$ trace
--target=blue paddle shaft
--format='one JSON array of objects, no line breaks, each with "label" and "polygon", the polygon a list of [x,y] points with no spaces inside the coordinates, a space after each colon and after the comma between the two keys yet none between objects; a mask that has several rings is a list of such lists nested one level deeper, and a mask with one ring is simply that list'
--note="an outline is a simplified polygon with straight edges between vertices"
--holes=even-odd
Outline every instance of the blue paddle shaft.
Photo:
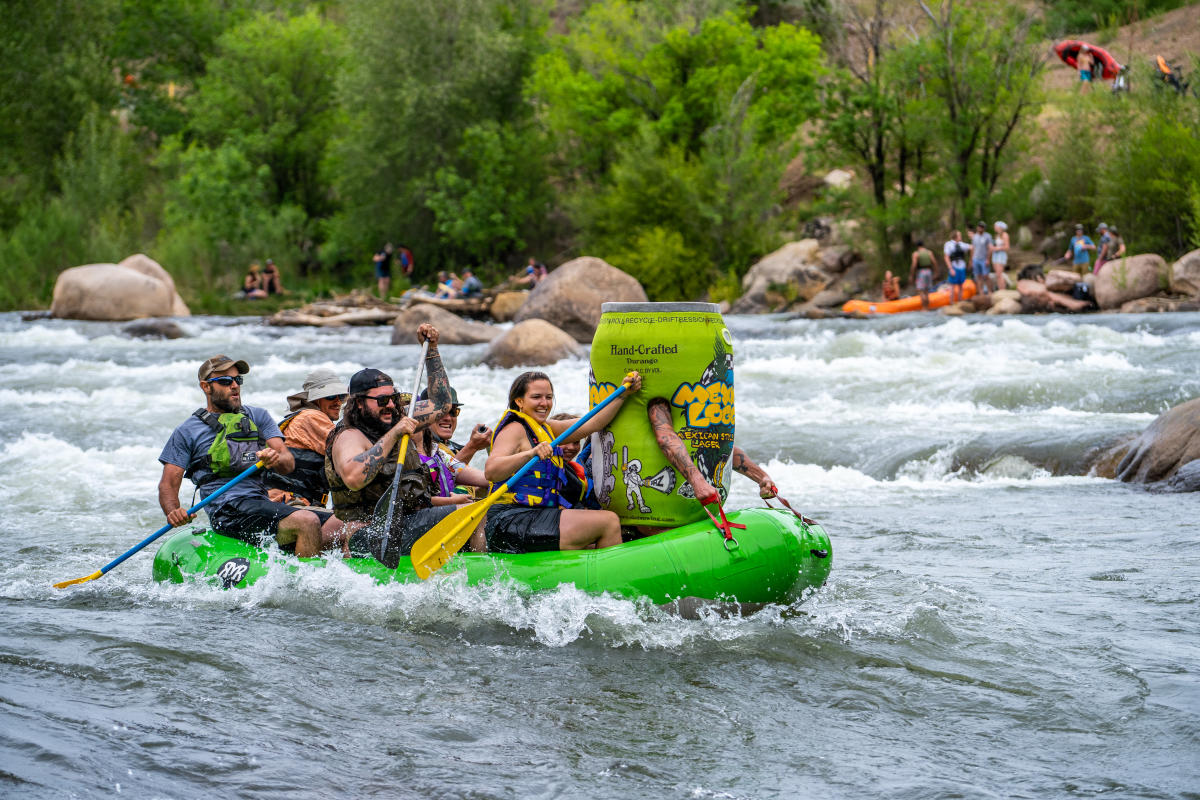
[{"label": "blue paddle shaft", "polygon": [[[551,442],[552,446],[557,446],[584,424],[619,396],[626,391],[627,385],[623,383],[620,387],[585,415],[581,417],[566,430]],[[529,460],[522,468],[504,482],[506,486],[517,482],[539,459],[535,457]]]},{"label": "blue paddle shaft", "polygon": [[[172,525],[168,523],[101,569],[101,575],[105,574],[145,547],[153,542],[172,529]],[[257,463],[248,468],[188,510],[189,517],[199,511],[220,495],[258,470],[261,466]]]}]

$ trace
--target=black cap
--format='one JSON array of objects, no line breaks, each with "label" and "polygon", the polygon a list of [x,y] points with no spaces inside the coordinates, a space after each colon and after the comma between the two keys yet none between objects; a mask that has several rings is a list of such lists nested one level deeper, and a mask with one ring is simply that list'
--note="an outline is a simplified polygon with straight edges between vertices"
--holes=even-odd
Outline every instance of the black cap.
[{"label": "black cap", "polygon": [[[456,390],[452,387],[450,387],[450,393],[452,402],[452,406],[461,407],[462,405],[459,401]],[[417,398],[420,402],[428,399],[428,389],[426,388],[421,391]]]},{"label": "black cap", "polygon": [[385,373],[375,368],[367,368],[359,371],[351,377],[348,388],[349,393],[354,395],[363,394],[373,388],[381,386],[394,386],[393,380]]}]

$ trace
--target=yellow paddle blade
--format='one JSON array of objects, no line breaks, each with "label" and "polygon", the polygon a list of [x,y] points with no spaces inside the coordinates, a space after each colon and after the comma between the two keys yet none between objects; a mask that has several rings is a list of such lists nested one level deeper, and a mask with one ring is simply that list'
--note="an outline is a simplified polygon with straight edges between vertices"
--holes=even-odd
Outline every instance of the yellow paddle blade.
[{"label": "yellow paddle blade", "polygon": [[86,576],[54,584],[54,587],[61,589],[69,586],[86,582],[100,578],[103,574],[103,570],[99,570]]},{"label": "yellow paddle blade", "polygon": [[466,543],[495,500],[507,490],[507,484],[503,484],[484,500],[461,507],[445,517],[419,538],[412,548],[411,557],[415,572],[423,580],[446,564]]}]

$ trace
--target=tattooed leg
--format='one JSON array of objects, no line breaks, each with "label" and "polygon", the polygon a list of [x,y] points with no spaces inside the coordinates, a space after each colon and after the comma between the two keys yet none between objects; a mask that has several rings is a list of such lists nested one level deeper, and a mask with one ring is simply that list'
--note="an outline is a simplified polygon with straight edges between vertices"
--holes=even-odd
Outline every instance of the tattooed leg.
[{"label": "tattooed leg", "polygon": [[684,442],[673,429],[670,410],[667,401],[662,398],[655,398],[648,404],[648,414],[658,446],[671,465],[682,474],[692,486],[698,500],[703,504],[715,502],[719,496],[717,491],[707,480],[691,459]]}]

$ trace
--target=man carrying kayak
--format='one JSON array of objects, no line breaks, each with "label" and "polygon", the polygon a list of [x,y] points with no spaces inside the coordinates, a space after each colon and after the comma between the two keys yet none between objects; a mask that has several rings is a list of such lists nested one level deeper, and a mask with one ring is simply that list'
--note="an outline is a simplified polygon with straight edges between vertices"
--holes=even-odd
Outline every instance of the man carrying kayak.
[{"label": "man carrying kayak", "polygon": [[[225,355],[216,355],[203,362],[198,371],[199,386],[206,396],[206,404],[175,429],[159,457],[164,467],[158,487],[159,503],[170,525],[181,526],[191,519],[178,501],[183,477],[191,479],[204,499],[249,467],[261,460],[266,468],[285,475],[293,471],[295,462],[276,423],[264,409],[242,405],[240,394],[244,376],[251,369],[245,360],[234,360]],[[294,551],[298,557],[311,557],[343,541],[344,523],[331,512],[317,508],[302,509],[270,501],[261,470],[238,483],[212,502],[208,512],[211,524],[220,533],[260,547],[271,538],[285,551]]]},{"label": "man carrying kayak", "polygon": [[453,408],[450,385],[437,348],[438,332],[431,324],[420,325],[417,338],[429,342],[425,366],[427,374],[427,400],[417,402],[410,418],[391,377],[377,369],[367,368],[350,377],[349,396],[341,419],[331,433],[326,446],[325,469],[336,515],[349,521],[372,523],[350,537],[351,555],[373,557],[394,569],[401,556],[410,554],[414,542],[451,512],[456,506],[434,506],[432,500],[438,493],[427,467],[422,463],[417,447],[410,442],[406,448],[398,485],[398,497],[387,500],[395,503],[395,531],[383,531],[384,520],[376,518],[376,506],[393,485],[402,437],[425,429]]}]

